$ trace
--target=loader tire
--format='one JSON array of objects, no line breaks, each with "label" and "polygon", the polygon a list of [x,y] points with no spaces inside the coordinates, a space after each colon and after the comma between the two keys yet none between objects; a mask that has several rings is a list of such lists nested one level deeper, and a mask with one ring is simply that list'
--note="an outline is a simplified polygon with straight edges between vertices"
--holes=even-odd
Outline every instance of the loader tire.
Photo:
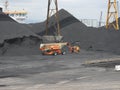
[{"label": "loader tire", "polygon": [[54,56],[58,55],[57,52],[54,52],[53,56],[54,54]]},{"label": "loader tire", "polygon": [[67,52],[62,52],[62,55],[65,55],[66,53]]}]

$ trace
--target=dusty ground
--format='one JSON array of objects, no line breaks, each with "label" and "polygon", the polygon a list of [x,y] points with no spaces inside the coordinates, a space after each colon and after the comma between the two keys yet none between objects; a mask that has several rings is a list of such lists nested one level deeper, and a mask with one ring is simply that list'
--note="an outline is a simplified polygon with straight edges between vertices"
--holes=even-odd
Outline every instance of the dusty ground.
[{"label": "dusty ground", "polygon": [[[0,90],[120,90],[120,72],[114,70],[114,65],[114,64],[105,63],[98,67],[97,66],[96,68],[97,64],[87,65],[86,64],[91,61],[108,60],[116,60],[117,58],[117,63],[120,64],[119,61],[120,56],[101,52],[96,52],[86,51],[82,50],[79,54],[72,54],[53,56],[43,56],[39,55],[27,56],[20,56],[8,57],[10,56],[4,57],[0,57]],[[113,65],[112,67],[107,67],[105,66],[110,66],[108,65]]]}]

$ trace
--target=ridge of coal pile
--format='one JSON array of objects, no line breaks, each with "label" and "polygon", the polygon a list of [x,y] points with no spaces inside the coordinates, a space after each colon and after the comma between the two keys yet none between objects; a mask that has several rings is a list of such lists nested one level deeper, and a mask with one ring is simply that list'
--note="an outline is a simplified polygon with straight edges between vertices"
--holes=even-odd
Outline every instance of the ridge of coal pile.
[{"label": "ridge of coal pile", "polygon": [[[71,42],[71,43],[75,42],[79,42],[81,48],[86,50],[99,51],[108,52],[116,54],[120,54],[120,39],[119,41],[120,35],[120,30],[117,31],[113,29],[106,30],[105,27],[96,28],[90,27],[88,27],[81,22],[68,12],[66,10],[62,9],[59,12],[60,25],[61,31],[61,35],[64,36],[64,41]],[[43,23],[31,24],[32,30],[34,32],[40,35],[41,36],[43,36],[45,33],[45,22],[41,22]],[[55,23],[54,20],[53,15],[50,19],[49,30],[49,35],[55,35],[56,31],[54,27],[56,25],[56,21]],[[120,22],[120,17],[119,20]]]},{"label": "ridge of coal pile", "polygon": [[[61,32],[64,37],[64,41],[70,42],[72,43],[76,42],[78,43],[79,41],[79,44],[82,49],[95,51],[110,52],[108,53],[120,54],[120,39],[119,41],[120,35],[120,30],[117,30],[116,32],[116,30],[112,28],[107,30],[106,29],[105,27],[95,28],[91,27],[87,27],[80,22],[75,22],[63,28],[61,28]],[[120,17],[119,20],[120,22]]]},{"label": "ridge of coal pile", "polygon": [[[70,25],[71,24],[78,22],[82,25],[83,29],[85,27],[87,27],[72,15],[70,13],[63,9],[62,9],[58,12],[59,14],[59,19],[60,27],[61,29]],[[46,21],[43,22],[34,24],[29,24],[29,29],[30,27],[32,31],[37,34],[41,36],[45,35],[45,31],[46,27],[45,29],[46,25]],[[54,15],[50,18],[48,26],[49,24],[48,28],[49,27],[48,35],[56,35],[56,25],[57,25],[55,21],[55,16]]]},{"label": "ridge of coal pile", "polygon": [[18,23],[11,18],[7,15],[3,14],[5,13],[0,12],[0,56],[7,55],[26,55],[39,54],[39,49],[38,51],[39,45],[41,41],[40,37],[34,33],[26,27],[25,26]]},{"label": "ridge of coal pile", "polygon": [[68,26],[61,29],[62,35],[64,36],[64,40],[70,42],[76,42],[76,41],[80,43],[80,47],[86,50],[99,51],[112,53],[116,54],[120,54],[120,39],[119,41],[120,35],[120,30],[117,31],[113,29],[108,29],[107,31],[105,27],[96,28],[88,27],[83,27],[79,22],[75,22],[77,23],[74,23]]}]

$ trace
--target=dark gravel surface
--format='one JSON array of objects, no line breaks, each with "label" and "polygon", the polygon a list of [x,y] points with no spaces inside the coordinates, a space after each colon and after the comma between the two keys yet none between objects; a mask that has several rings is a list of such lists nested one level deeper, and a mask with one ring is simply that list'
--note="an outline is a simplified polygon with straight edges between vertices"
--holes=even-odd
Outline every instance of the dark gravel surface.
[{"label": "dark gravel surface", "polygon": [[[83,90],[93,90],[91,89],[84,89],[87,87],[86,86],[90,88],[95,88],[95,90],[98,90],[102,88],[102,90],[106,90],[106,88],[109,88],[110,90],[114,90],[118,88],[119,87],[114,87],[114,85],[118,85],[119,83],[120,78],[119,77],[120,72],[116,72],[113,67],[111,68],[112,67],[107,68],[103,66],[98,67],[90,66],[83,66],[83,64],[87,61],[97,60],[101,60],[113,58],[120,58],[118,55],[114,55],[106,53],[94,52],[89,51],[87,52],[83,50],[78,54],[72,54],[53,56],[43,56],[39,55],[25,56],[19,56],[9,57],[11,56],[4,57],[0,57],[0,90],[14,90],[20,90],[22,87],[22,90],[27,90],[27,88],[31,87],[31,89],[29,90],[38,90],[37,87],[45,86],[46,88],[50,85],[58,86],[61,85],[61,87],[65,85],[78,85],[79,87],[84,88]],[[105,83],[109,83],[111,86],[106,85],[106,87],[99,87],[104,84],[105,86]],[[52,87],[53,89],[49,89],[51,90],[55,89],[56,88]],[[75,90],[73,89],[68,89],[71,90]],[[71,88],[73,87],[71,86],[70,86]],[[43,90],[45,89],[40,89]]]}]

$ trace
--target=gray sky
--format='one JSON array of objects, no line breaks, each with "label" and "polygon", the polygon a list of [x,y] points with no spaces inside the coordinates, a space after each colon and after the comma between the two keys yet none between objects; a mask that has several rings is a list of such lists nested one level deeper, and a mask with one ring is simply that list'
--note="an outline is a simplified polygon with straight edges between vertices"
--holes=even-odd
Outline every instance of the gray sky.
[{"label": "gray sky", "polygon": [[[81,19],[95,19],[99,20],[101,11],[103,11],[103,20],[104,22],[106,18],[107,4],[108,0],[58,0],[58,8],[60,9],[62,8],[66,10],[76,17],[76,18]],[[37,22],[44,21],[46,19],[47,5],[48,0],[8,0],[9,2],[9,9],[19,10],[24,9],[28,11],[28,16],[27,21],[32,22]],[[2,3],[6,0],[1,0],[2,2]]]}]

